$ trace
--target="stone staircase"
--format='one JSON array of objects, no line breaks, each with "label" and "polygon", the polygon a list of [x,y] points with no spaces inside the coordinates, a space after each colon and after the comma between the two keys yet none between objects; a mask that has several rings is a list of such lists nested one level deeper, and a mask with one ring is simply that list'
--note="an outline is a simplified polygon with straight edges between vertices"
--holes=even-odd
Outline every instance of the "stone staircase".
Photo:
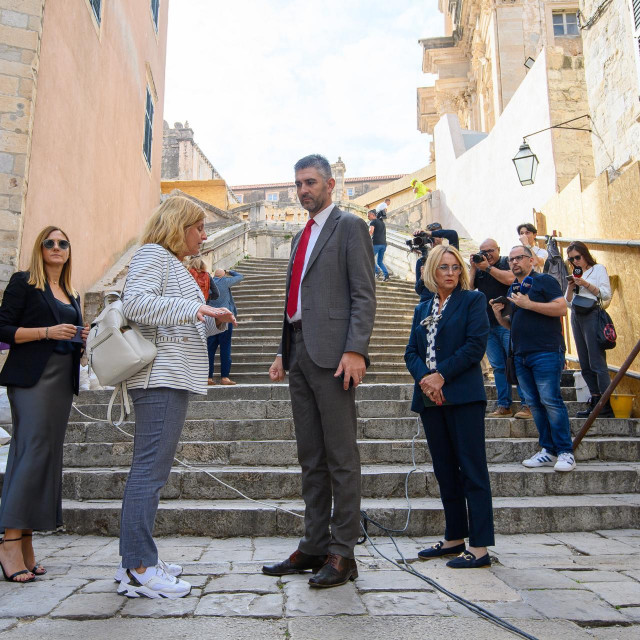
[{"label": "stone staircase", "polygon": [[[301,514],[300,479],[287,384],[271,385],[266,372],[276,352],[283,312],[285,261],[248,259],[236,266],[246,277],[234,290],[240,324],[234,335],[232,376],[239,384],[234,387],[210,387],[206,398],[197,395],[191,402],[177,457],[214,475],[250,496]],[[494,498],[496,531],[507,534],[637,527],[640,517],[640,420],[599,419],[577,452],[578,466],[573,473],[559,474],[550,469],[526,470],[520,462],[537,449],[537,434],[533,421],[487,417],[487,452]],[[410,477],[409,492],[413,509],[408,534],[418,536],[442,534],[444,524],[437,486],[421,426],[410,411],[411,381],[404,366],[403,355],[417,298],[409,282],[377,283],[378,309],[371,347],[372,368],[356,394],[363,479],[363,506],[373,518],[396,529],[405,525],[404,479],[411,466],[411,439],[418,431],[415,452],[419,470]],[[64,504],[66,529],[77,533],[117,535],[121,499],[132,451],[132,441],[109,425],[87,419],[72,410],[64,452]],[[242,499],[203,473],[176,465],[162,493],[156,527],[157,534],[182,534],[220,537],[298,535],[301,531],[301,519]],[[82,411],[96,418],[105,418],[109,391],[83,392],[76,403]],[[563,375],[563,393],[572,417],[578,409],[571,374]],[[495,407],[496,387],[487,384],[489,408]],[[576,433],[583,421],[571,417],[572,431]],[[132,422],[124,427],[132,433]]]}]

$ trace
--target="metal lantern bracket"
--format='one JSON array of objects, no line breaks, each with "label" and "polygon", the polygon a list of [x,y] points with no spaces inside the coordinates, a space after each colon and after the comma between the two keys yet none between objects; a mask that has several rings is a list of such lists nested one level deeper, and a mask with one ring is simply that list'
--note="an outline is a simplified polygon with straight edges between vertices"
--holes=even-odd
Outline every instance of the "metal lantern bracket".
[{"label": "metal lantern bracket", "polygon": [[563,129],[583,131],[588,132],[592,132],[591,128],[578,127],[564,126],[579,120],[586,118],[591,121],[590,115],[587,114],[580,116],[552,126],[546,128],[527,135],[523,137],[523,141],[526,142],[527,138],[531,137],[540,133],[546,131],[553,129]]}]

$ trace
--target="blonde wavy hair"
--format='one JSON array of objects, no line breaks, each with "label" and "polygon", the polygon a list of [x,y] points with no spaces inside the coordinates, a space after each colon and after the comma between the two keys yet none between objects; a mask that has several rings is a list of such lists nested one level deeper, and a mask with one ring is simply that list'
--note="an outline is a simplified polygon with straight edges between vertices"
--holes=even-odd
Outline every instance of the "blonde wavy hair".
[{"label": "blonde wavy hair", "polygon": [[186,251],[185,234],[187,228],[199,222],[205,218],[205,211],[198,205],[187,198],[180,196],[171,196],[164,201],[154,212],[145,227],[140,238],[140,244],[158,244],[178,256]]},{"label": "blonde wavy hair", "polygon": [[[56,226],[51,225],[44,228],[37,236],[35,240],[28,269],[29,273],[29,277],[28,284],[34,286],[44,292],[47,281],[46,273],[44,268],[43,249],[42,243],[55,231],[60,231],[69,242],[69,237],[63,230]],[[79,295],[71,283],[72,264],[71,243],[68,250],[68,258],[63,266],[60,278],[60,284],[67,294],[74,297]]]},{"label": "blonde wavy hair", "polygon": [[436,275],[436,270],[445,253],[451,253],[456,259],[461,268],[460,272],[459,283],[460,288],[464,290],[470,290],[470,285],[469,274],[461,254],[454,246],[450,245],[447,246],[439,245],[431,249],[426,262],[423,267],[423,280],[426,287],[433,292],[437,292]]}]

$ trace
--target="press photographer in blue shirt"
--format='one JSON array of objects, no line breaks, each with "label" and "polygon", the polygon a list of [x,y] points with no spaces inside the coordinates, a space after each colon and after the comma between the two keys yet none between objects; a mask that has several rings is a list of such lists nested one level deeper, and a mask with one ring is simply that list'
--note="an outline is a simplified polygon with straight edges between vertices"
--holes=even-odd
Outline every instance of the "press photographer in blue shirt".
[{"label": "press photographer in blue shirt", "polygon": [[572,471],[575,466],[568,413],[561,394],[560,382],[565,358],[565,347],[560,317],[567,315],[567,306],[559,284],[552,276],[535,272],[533,254],[528,247],[518,246],[512,249],[509,256],[509,264],[516,279],[509,289],[509,309],[505,310],[505,304],[492,299],[492,307],[498,321],[503,327],[511,329],[511,333],[517,378],[538,429],[541,450],[530,458],[523,461],[523,465],[530,468],[553,466],[556,471]]}]

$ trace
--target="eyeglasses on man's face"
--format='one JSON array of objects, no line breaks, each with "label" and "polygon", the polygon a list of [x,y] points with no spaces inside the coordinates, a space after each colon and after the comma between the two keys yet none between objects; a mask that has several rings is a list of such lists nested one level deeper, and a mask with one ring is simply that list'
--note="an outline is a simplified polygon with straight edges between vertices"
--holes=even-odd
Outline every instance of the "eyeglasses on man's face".
[{"label": "eyeglasses on man's face", "polygon": [[68,250],[70,247],[70,242],[67,240],[61,239],[63,240],[57,240],[48,238],[48,239],[43,240],[42,244],[45,249],[50,250],[54,248],[57,244],[60,250]]},{"label": "eyeglasses on man's face", "polygon": [[583,257],[579,254],[575,256],[568,257],[569,262],[573,263],[578,260],[581,260],[582,258]]},{"label": "eyeglasses on man's face", "polygon": [[461,271],[461,269],[460,265],[450,265],[442,264],[444,265],[440,265],[436,268],[442,273],[450,272],[454,273],[457,273]]},{"label": "eyeglasses on man's face", "polygon": [[529,257],[525,254],[522,254],[511,257],[509,257],[508,260],[509,263],[521,262],[524,258]]}]

